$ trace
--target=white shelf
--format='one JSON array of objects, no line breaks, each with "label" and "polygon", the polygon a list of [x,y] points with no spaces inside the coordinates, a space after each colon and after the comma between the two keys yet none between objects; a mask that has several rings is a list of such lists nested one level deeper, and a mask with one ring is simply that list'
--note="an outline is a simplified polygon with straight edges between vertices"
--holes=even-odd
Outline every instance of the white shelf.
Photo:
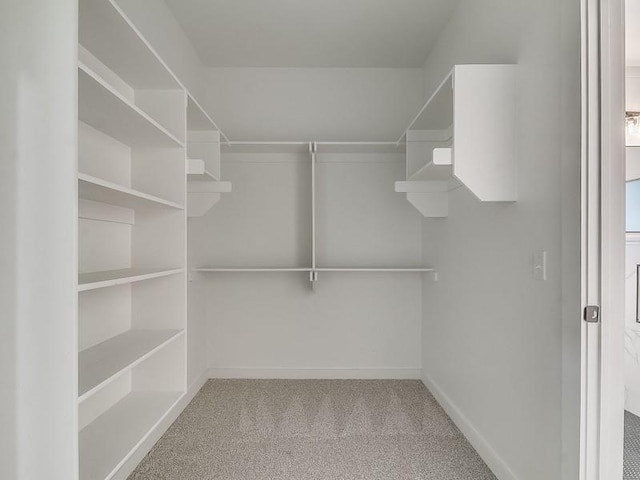
[{"label": "white shelf", "polygon": [[329,153],[339,154],[358,153],[385,153],[392,154],[396,153],[400,154],[405,152],[406,149],[404,144],[395,142],[357,141],[351,142],[316,142],[318,154]]},{"label": "white shelf", "polygon": [[482,202],[511,202],[517,200],[517,158],[518,154],[517,133],[517,70],[515,65],[456,65],[431,96],[399,139],[407,143],[407,182],[396,182],[396,191],[407,193],[407,199],[424,217],[448,217],[448,192],[452,180],[460,182]]},{"label": "white shelf", "polygon": [[228,193],[232,192],[232,182],[226,181],[218,181],[210,178],[204,181],[190,180],[187,186],[187,192],[190,194],[194,193],[199,194],[213,194]]},{"label": "white shelf", "polygon": [[422,272],[433,272],[434,268],[424,267],[319,267],[315,268],[259,267],[242,267],[238,268],[228,267],[222,267],[220,268],[212,267],[195,268],[194,272],[209,273],[241,273],[264,272],[355,272],[378,272],[399,273]]},{"label": "white shelf", "polygon": [[184,147],[184,144],[153,119],[115,89],[90,68],[79,62],[78,67],[78,116],[79,120],[97,129],[119,141],[132,147]]},{"label": "white shelf", "polygon": [[319,267],[314,270],[318,272],[360,272],[365,273],[369,272],[390,273],[423,273],[436,271],[432,268],[426,267]]},{"label": "white shelf", "polygon": [[79,368],[79,402],[83,401],[102,388],[123,373],[146,359],[184,333],[184,330],[130,330],[80,352],[78,360]]},{"label": "white shelf", "polygon": [[84,291],[126,284],[158,278],[181,273],[185,270],[181,268],[165,269],[129,268],[125,269],[78,274],[78,291]]},{"label": "white shelf", "polygon": [[328,141],[315,142],[299,141],[231,141],[226,144],[220,146],[223,153],[275,153],[310,154],[310,144],[314,143],[317,145],[319,154],[326,153],[405,153],[405,143],[392,141],[354,141],[350,142]]},{"label": "white shelf", "polygon": [[188,181],[218,181],[219,179],[210,172],[206,170],[204,160],[198,159],[187,159],[187,177]]},{"label": "white shelf", "polygon": [[173,202],[107,181],[84,174],[78,173],[78,194],[81,199],[89,200],[132,209],[161,208],[184,209],[183,205]]},{"label": "white shelf", "polygon": [[300,141],[232,141],[227,144],[220,145],[222,153],[244,153],[248,154],[259,153],[281,153],[304,154],[309,154],[310,150],[310,142]]},{"label": "white shelf", "polygon": [[206,273],[248,273],[257,272],[255,273],[264,272],[309,272],[313,270],[311,268],[285,267],[203,267],[194,269],[195,272]]},{"label": "white shelf", "polygon": [[425,180],[444,181],[450,180],[453,176],[452,152],[452,148],[434,148],[432,151],[432,159],[408,178],[411,181],[421,181]]},{"label": "white shelf", "polygon": [[97,480],[110,479],[158,424],[181,397],[182,392],[135,392],[128,395],[99,417],[79,432],[80,466],[80,480]]},{"label": "white shelf", "polygon": [[187,173],[187,180],[190,181],[203,181],[207,182],[212,181],[216,181],[219,179],[213,175],[213,174],[206,170],[202,173]]},{"label": "white shelf", "polygon": [[109,68],[117,74],[134,89],[150,89],[155,90],[182,89],[180,83],[118,6],[111,0],[79,0],[79,23],[78,39],[79,43],[97,57]]}]

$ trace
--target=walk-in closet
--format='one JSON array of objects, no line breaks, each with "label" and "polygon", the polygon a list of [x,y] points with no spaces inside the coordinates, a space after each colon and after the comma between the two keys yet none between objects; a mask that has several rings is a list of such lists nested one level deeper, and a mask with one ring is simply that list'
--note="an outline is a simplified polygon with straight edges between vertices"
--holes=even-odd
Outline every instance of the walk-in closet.
[{"label": "walk-in closet", "polygon": [[[30,284],[43,301],[27,308],[52,319],[44,328],[26,321],[6,333],[24,343],[24,356],[7,382],[22,385],[22,393],[6,404],[16,411],[15,431],[24,431],[20,461],[8,463],[0,478],[8,480],[419,479],[577,480],[579,444],[579,359],[575,342],[581,325],[565,321],[567,310],[580,307],[580,279],[563,272],[580,261],[578,222],[564,221],[580,210],[580,151],[572,140],[580,136],[580,1],[550,0],[529,3],[492,0],[260,0],[63,0],[53,3],[29,0],[13,13],[33,19],[34,41],[18,46],[56,86],[41,106],[28,79],[14,94],[24,118],[41,126],[16,133],[35,138],[30,147],[49,164],[40,171],[26,165],[12,174],[21,182],[33,177],[39,195],[17,201],[27,225],[11,246],[17,252],[48,235],[50,248],[24,259],[18,288]],[[55,372],[45,384],[27,382],[33,359]],[[53,134],[65,152],[48,147]]]}]

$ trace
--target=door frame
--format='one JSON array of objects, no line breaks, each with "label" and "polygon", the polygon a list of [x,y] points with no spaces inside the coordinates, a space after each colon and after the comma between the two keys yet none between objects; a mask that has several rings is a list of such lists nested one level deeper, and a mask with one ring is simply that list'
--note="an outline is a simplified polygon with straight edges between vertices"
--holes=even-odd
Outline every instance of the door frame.
[{"label": "door frame", "polygon": [[580,480],[622,480],[623,464],[624,394],[624,232],[625,192],[624,120],[624,0],[583,0],[582,7],[583,106],[582,119],[583,144],[582,199],[582,306],[599,305],[601,310],[600,323],[582,323],[582,383]]}]

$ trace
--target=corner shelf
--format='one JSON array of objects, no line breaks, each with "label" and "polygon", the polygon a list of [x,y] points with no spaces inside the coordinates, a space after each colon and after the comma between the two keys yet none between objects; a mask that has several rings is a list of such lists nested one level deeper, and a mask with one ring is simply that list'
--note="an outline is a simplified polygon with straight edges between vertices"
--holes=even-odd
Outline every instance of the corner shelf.
[{"label": "corner shelf", "polygon": [[448,217],[448,192],[459,182],[466,186],[481,202],[512,202],[517,200],[517,156],[516,65],[456,65],[419,112],[398,141],[407,144],[407,182],[396,182],[396,191],[407,194],[407,199],[426,217]]},{"label": "corner shelf", "polygon": [[431,152],[432,157],[430,161],[416,171],[416,172],[409,176],[407,180],[412,181],[427,181],[431,180],[438,181],[445,181],[451,179],[453,175],[453,165],[452,161],[453,157],[453,152],[451,147],[434,147]]},{"label": "corner shelf", "polygon": [[180,399],[183,393],[177,392],[151,391],[153,392],[131,392],[79,432],[80,466],[80,479],[110,479],[131,456]]},{"label": "corner shelf", "polygon": [[90,68],[79,62],[78,67],[78,93],[79,97],[78,110],[78,116],[79,120],[99,130],[124,144],[133,147],[184,147],[183,143],[109,84]]},{"label": "corner shelf", "polygon": [[198,159],[193,159],[189,158],[191,159],[187,159],[187,181],[217,181],[220,179],[214,175],[206,169],[204,160]]},{"label": "corner shelf", "polygon": [[[221,198],[221,194],[231,192],[232,188],[231,182],[221,182],[221,149],[220,140],[221,134],[218,128],[201,106],[192,98],[188,95],[187,110],[187,211],[188,217],[200,217],[210,210]],[[228,139],[224,138],[228,144]]]},{"label": "corner shelf", "polygon": [[130,330],[80,352],[78,360],[79,366],[79,396],[78,401],[82,402],[124,372],[134,367],[183,334],[185,330]]},{"label": "corner shelf", "polygon": [[78,192],[79,198],[126,208],[135,209],[162,208],[167,208],[183,210],[184,206],[178,203],[170,201],[104,180],[86,174],[78,173]]},{"label": "corner shelf", "polygon": [[149,280],[182,273],[185,270],[181,268],[167,269],[130,268],[125,269],[78,274],[78,292],[120,285]]}]

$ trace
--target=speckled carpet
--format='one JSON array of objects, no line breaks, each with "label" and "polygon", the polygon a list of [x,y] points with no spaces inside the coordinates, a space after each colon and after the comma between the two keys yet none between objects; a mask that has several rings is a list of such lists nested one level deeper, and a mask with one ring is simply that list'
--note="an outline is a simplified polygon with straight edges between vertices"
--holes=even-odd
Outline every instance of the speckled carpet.
[{"label": "speckled carpet", "polygon": [[640,480],[640,417],[637,416],[625,410],[624,445],[624,480]]},{"label": "speckled carpet", "polygon": [[131,475],[128,480],[327,480],[331,479],[354,480],[495,480],[494,476],[420,381],[352,380],[210,380]]}]

